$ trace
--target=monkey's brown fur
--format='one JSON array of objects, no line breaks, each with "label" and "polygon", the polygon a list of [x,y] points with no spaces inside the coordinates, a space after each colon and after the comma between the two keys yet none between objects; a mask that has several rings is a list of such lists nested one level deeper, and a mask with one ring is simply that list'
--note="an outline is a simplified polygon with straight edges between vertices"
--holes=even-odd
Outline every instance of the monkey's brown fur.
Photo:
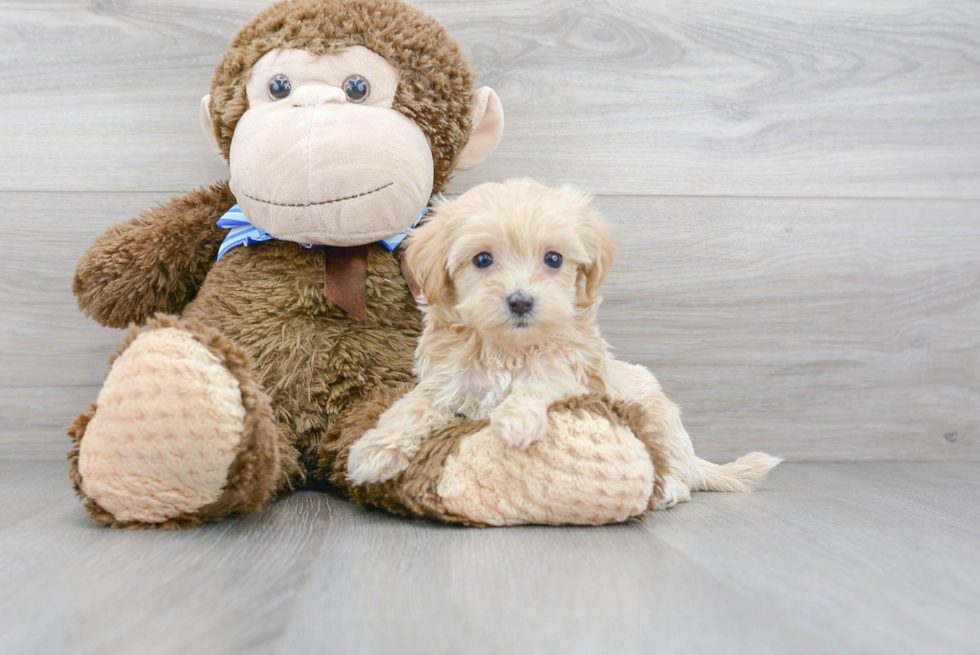
[{"label": "monkey's brown fur", "polygon": [[[172,199],[108,230],[95,241],[78,264],[73,285],[81,310],[100,323],[112,327],[149,324],[146,329],[175,327],[186,330],[224,363],[239,382],[246,407],[246,434],[229,474],[229,484],[219,501],[196,512],[161,524],[120,523],[84,493],[77,463],[78,446],[97,407],[91,406],[68,430],[76,444],[71,475],[92,519],[118,527],[185,527],[231,514],[258,510],[275,491],[303,484],[317,468],[320,443],[338,414],[354,415],[358,404],[379,391],[412,383],[412,357],[422,321],[396,258],[375,243],[367,247],[367,324],[357,321],[324,297],[324,250],[279,240],[231,250],[215,264],[218,249],[226,233],[214,224],[235,202],[226,182]],[[434,193],[443,190],[471,127],[467,112],[474,78],[460,49],[439,24],[416,9],[392,0],[287,0],[264,10],[238,31],[213,78],[211,111],[220,145],[226,158],[236,123],[247,108],[245,86],[251,66],[268,51],[282,47],[302,48],[315,55],[352,45],[364,45],[386,59],[402,76],[393,107],[416,122],[428,139],[434,160]],[[134,329],[122,349],[138,335]]]}]

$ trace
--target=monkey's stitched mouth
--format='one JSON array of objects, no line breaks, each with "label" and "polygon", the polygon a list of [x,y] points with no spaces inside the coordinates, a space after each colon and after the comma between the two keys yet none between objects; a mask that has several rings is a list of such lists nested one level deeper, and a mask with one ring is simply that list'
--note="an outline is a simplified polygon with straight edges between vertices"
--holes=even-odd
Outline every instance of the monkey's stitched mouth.
[{"label": "monkey's stitched mouth", "polygon": [[307,207],[323,205],[335,203],[362,197],[376,193],[393,185],[394,183],[390,182],[375,189],[358,194],[330,200],[303,204],[293,203],[284,203],[260,199],[243,192],[242,195],[254,201],[275,206],[292,207]]}]

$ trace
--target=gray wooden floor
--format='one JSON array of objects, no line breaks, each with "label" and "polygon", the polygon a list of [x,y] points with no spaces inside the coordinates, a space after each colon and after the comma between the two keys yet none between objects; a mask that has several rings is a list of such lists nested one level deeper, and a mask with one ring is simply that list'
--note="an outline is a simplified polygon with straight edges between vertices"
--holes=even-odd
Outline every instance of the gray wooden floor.
[{"label": "gray wooden floor", "polygon": [[198,104],[232,32],[266,0],[0,0],[0,412],[0,653],[616,653],[980,653],[980,281],[980,4],[974,0],[500,0],[415,0],[449,28],[506,107],[506,130],[500,148],[485,165],[457,177],[450,191],[521,175],[593,190],[621,245],[600,320],[621,357],[649,365],[681,407],[700,453],[719,461],[757,448],[788,457],[761,491],[750,495],[697,495],[692,503],[641,523],[597,529],[456,529],[369,513],[324,494],[297,493],[258,517],[176,534],[112,532],[88,523],[66,479],[64,426],[93,399],[122,333],[97,327],[78,313],[69,289],[74,263],[98,232],[156,202],[228,176],[198,130]]},{"label": "gray wooden floor", "polygon": [[361,509],[325,494],[305,492],[288,497],[255,520],[238,520],[180,533],[110,531],[89,524],[65,483],[65,464],[45,461],[0,464],[0,653],[208,653],[404,653],[409,654],[596,653],[978,653],[980,646],[980,481],[973,463],[822,463],[781,465],[761,491],[749,495],[697,494],[692,502],[638,523],[602,528],[464,529],[400,519]]}]

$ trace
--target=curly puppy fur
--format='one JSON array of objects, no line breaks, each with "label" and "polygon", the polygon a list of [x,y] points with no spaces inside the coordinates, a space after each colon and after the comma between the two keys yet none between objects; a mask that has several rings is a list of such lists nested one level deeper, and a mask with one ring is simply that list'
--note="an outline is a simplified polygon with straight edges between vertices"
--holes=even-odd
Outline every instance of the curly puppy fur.
[{"label": "curly puppy fur", "polygon": [[596,324],[600,287],[613,263],[614,245],[589,196],[571,189],[552,190],[530,179],[478,186],[453,201],[437,207],[433,219],[411,235],[406,260],[421,283],[426,302],[424,331],[415,354],[419,386],[392,406],[351,450],[347,473],[355,484],[388,480],[406,468],[431,429],[444,425],[456,416],[490,420],[491,429],[510,446],[525,449],[547,433],[549,405],[588,393],[608,394],[614,401],[637,403],[645,409],[647,424],[662,433],[666,453],[662,507],[687,500],[694,489],[742,491],[757,483],[779,460],[756,453],[723,468],[698,459],[680,419],[680,409],[665,397],[658,382],[646,368],[615,361]]},{"label": "curly puppy fur", "polygon": [[365,47],[383,57],[399,72],[400,81],[392,107],[417,123],[427,137],[434,159],[434,193],[443,190],[448,182],[458,154],[472,130],[468,110],[474,83],[474,76],[462,51],[441,25],[418,9],[396,0],[288,0],[271,6],[258,14],[236,34],[227,53],[216,68],[211,90],[211,114],[219,146],[225,158],[229,157],[231,140],[238,121],[248,108],[245,86],[253,66],[266,53],[277,48],[298,48],[316,56],[357,45]]}]

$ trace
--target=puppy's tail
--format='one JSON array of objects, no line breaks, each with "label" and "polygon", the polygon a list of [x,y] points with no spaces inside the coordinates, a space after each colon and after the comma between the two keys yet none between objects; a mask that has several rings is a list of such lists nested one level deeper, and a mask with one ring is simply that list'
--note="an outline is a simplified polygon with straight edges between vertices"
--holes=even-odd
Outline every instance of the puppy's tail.
[{"label": "puppy's tail", "polygon": [[695,481],[695,491],[747,492],[751,490],[763,480],[772,468],[781,462],[781,458],[774,457],[761,452],[752,452],[732,462],[722,465],[716,464],[697,458],[698,469]]}]

